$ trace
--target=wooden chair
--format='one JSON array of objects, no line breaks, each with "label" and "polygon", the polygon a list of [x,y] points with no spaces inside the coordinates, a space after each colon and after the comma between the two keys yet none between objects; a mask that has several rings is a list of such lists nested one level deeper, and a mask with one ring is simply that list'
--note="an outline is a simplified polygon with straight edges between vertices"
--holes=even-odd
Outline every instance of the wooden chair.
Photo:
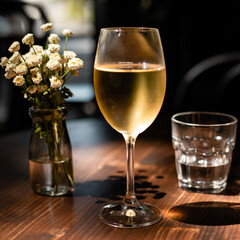
[{"label": "wooden chair", "polygon": [[173,113],[184,111],[219,111],[234,114],[237,112],[233,109],[237,109],[237,104],[239,92],[236,86],[238,83],[237,78],[240,78],[240,52],[231,52],[229,53],[225,53],[213,56],[200,62],[194,66],[186,73],[176,89],[176,93],[174,97],[173,106]]}]

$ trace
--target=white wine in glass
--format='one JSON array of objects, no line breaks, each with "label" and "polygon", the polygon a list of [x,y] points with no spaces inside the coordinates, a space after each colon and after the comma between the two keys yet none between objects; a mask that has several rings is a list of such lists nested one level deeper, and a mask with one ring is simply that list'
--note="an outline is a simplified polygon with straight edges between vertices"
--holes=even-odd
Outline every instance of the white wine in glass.
[{"label": "white wine in glass", "polygon": [[130,228],[134,228],[148,226],[154,224],[162,219],[161,211],[154,205],[145,203],[141,203],[137,200],[134,189],[134,154],[135,142],[138,135],[151,125],[157,116],[161,108],[164,98],[166,86],[166,76],[165,63],[159,31],[153,28],[125,28],[109,28],[101,29],[96,54],[94,66],[94,86],[96,98],[100,110],[107,121],[115,130],[122,134],[126,142],[127,156],[127,189],[125,198],[121,203],[105,205],[100,212],[100,220],[107,224],[117,227]]}]

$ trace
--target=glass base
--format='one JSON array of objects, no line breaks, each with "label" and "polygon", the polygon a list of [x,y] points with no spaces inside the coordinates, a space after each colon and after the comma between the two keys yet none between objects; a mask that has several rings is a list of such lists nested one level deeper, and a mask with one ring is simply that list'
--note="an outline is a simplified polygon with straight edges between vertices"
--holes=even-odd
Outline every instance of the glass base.
[{"label": "glass base", "polygon": [[186,183],[181,181],[179,181],[179,187],[190,192],[205,193],[211,193],[215,194],[220,193],[226,189],[227,182],[214,182],[210,184],[205,183],[201,182],[190,182]]},{"label": "glass base", "polygon": [[36,186],[32,187],[34,192],[39,195],[48,196],[60,196],[70,193],[72,189],[71,187],[62,185],[59,185],[57,190],[56,191],[56,187],[46,186]]},{"label": "glass base", "polygon": [[120,203],[118,204],[109,204],[103,207],[100,212],[99,214],[100,220],[106,224],[107,224],[114,227],[125,228],[137,228],[149,226],[154,224],[158,222],[162,219],[162,214],[160,210],[155,206],[151,204],[144,203],[140,203],[137,205],[131,206]]}]

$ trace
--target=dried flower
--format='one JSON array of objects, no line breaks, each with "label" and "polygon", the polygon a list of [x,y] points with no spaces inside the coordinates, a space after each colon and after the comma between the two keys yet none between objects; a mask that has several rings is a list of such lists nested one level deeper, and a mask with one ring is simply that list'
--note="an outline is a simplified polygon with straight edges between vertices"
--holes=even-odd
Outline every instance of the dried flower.
[{"label": "dried flower", "polygon": [[55,60],[60,61],[61,59],[61,57],[59,53],[50,53],[49,56],[50,60]]},{"label": "dried flower", "polygon": [[63,31],[63,35],[66,37],[71,37],[73,34],[72,30],[68,29],[64,29]]},{"label": "dried flower", "polygon": [[49,43],[54,44],[58,44],[60,41],[60,39],[58,35],[54,33],[51,33],[48,39],[49,41]]},{"label": "dried flower", "polygon": [[[22,39],[22,43],[28,45],[29,51],[24,54],[20,53],[20,43],[16,41],[10,46],[9,50],[14,53],[9,58],[5,57],[1,58],[0,64],[5,70],[5,77],[8,79],[13,79],[13,83],[17,86],[22,86],[24,97],[28,99],[35,108],[46,109],[53,109],[64,106],[67,98],[72,96],[71,91],[65,86],[63,86],[71,76],[77,76],[78,72],[77,69],[83,67],[83,61],[77,57],[76,53],[72,51],[67,51],[66,47],[68,39],[73,34],[71,30],[65,29],[63,33],[65,37],[65,44],[61,53],[60,54],[61,48],[59,44],[60,38],[57,34],[51,33],[47,39],[46,49],[39,45],[34,44],[34,37],[32,33],[26,34]],[[52,23],[46,23],[40,27],[46,32],[52,28]]]},{"label": "dried flower", "polygon": [[20,58],[20,62],[24,63],[26,61],[33,55],[29,50],[29,52],[21,56],[23,57]]},{"label": "dried flower", "polygon": [[25,78],[22,76],[18,75],[14,78],[13,82],[15,85],[16,86],[21,86],[25,84]]},{"label": "dried flower", "polygon": [[63,82],[64,81],[60,78],[55,76],[52,76],[50,79],[51,87],[54,88],[58,88],[62,86]]},{"label": "dried flower", "polygon": [[8,52],[15,52],[19,50],[20,48],[20,43],[17,41],[16,41],[12,43],[8,50],[10,51]]},{"label": "dried flower", "polygon": [[31,55],[27,60],[26,58],[26,62],[28,66],[28,67],[32,67],[36,66],[41,63],[42,59],[42,56],[38,55]]},{"label": "dried flower", "polygon": [[8,62],[8,58],[7,57],[3,57],[2,56],[0,65],[3,67],[5,67]]},{"label": "dried flower", "polygon": [[38,45],[33,45],[31,49],[30,48],[30,53],[35,54],[43,54],[43,50],[44,51],[42,46]]},{"label": "dried flower", "polygon": [[45,92],[48,88],[48,86],[46,85],[37,85],[37,91],[40,93]]},{"label": "dried flower", "polygon": [[73,58],[77,56],[75,52],[71,51],[64,51],[63,56],[65,60],[68,60]]},{"label": "dried flower", "polygon": [[11,70],[12,71],[7,71],[4,76],[6,77],[4,78],[10,79],[16,76],[16,73]]},{"label": "dried flower", "polygon": [[33,83],[38,84],[42,81],[42,76],[40,72],[37,72],[32,78]]},{"label": "dried flower", "polygon": [[37,67],[30,69],[31,74],[34,75],[40,72],[40,69]]},{"label": "dried flower", "polygon": [[47,63],[46,65],[49,70],[53,70],[57,69],[60,65],[60,62],[59,61],[54,59],[50,59]]},{"label": "dried flower", "polygon": [[55,52],[59,52],[60,50],[60,45],[58,44],[49,44],[48,49],[50,52],[54,53]]},{"label": "dried flower", "polygon": [[6,72],[11,71],[17,66],[15,64],[10,63],[6,65],[5,71],[8,71]]},{"label": "dried flower", "polygon": [[37,86],[36,85],[33,85],[29,86],[26,90],[28,93],[33,94],[37,91]]},{"label": "dried flower", "polygon": [[17,63],[20,61],[20,56],[19,52],[14,52],[12,56],[9,58],[9,62],[16,64]]},{"label": "dried flower", "polygon": [[77,58],[73,58],[69,60],[68,65],[69,69],[72,70],[76,70],[82,67],[83,67],[83,61],[81,59]]},{"label": "dried flower", "polygon": [[25,66],[27,65],[21,64],[19,65],[15,68],[15,70],[16,74],[20,75],[24,75],[27,74],[28,70],[29,69]]},{"label": "dried flower", "polygon": [[32,33],[29,33],[23,37],[22,42],[24,44],[29,45],[33,45],[34,43],[34,37]]},{"label": "dried flower", "polygon": [[[29,33],[22,38],[22,43],[28,45],[29,51],[23,55],[20,51],[20,43],[15,42],[10,46],[9,51],[14,53],[9,59],[6,57],[1,58],[1,62],[0,65],[5,69],[5,77],[12,80],[14,85],[21,87],[24,98],[28,99],[34,109],[58,109],[64,107],[66,103],[66,99],[73,96],[72,92],[64,85],[71,76],[76,74],[77,72],[70,69],[76,69],[84,65],[81,59],[77,60],[75,52],[68,51],[70,52],[65,51],[68,38],[73,33],[69,30],[65,32],[65,44],[62,52],[59,53],[61,49],[59,44],[60,40],[59,36],[56,34],[52,34],[47,38],[46,49],[39,45],[34,45],[34,38],[33,34]],[[51,130],[56,128],[55,121],[58,125],[57,138],[61,137],[64,133],[62,124],[58,123],[58,119],[51,119],[50,124],[44,124],[42,121],[34,122],[34,130],[40,137],[44,137],[48,147],[49,159],[52,164],[56,166],[55,149],[57,143],[58,154],[59,160],[63,161],[61,156],[62,152],[61,148],[63,147],[59,141],[59,143],[52,137]],[[60,183],[59,177],[62,173],[62,169],[56,168],[54,166],[51,177],[52,182],[56,187],[57,190]],[[64,170],[68,178],[67,180],[72,184],[73,181],[71,172],[72,166],[64,164]],[[52,23],[46,23],[40,27],[46,32],[52,28]],[[75,62],[71,61],[75,58]]]},{"label": "dried flower", "polygon": [[41,27],[41,29],[45,32],[49,31],[52,27],[52,23],[45,23],[47,24],[43,24]]}]

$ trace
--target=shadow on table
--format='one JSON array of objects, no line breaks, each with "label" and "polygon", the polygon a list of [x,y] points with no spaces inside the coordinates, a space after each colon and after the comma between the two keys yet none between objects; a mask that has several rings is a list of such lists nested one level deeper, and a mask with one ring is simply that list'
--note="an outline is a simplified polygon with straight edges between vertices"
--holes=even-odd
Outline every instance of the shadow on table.
[{"label": "shadow on table", "polygon": [[[104,180],[99,180],[87,181],[76,185],[72,196],[85,196],[89,195],[97,199],[96,203],[98,204],[108,202],[105,200],[122,200],[125,195],[126,187],[126,179],[124,171],[118,171],[116,175],[113,175]],[[151,195],[155,199],[161,199],[167,194],[159,191],[160,186],[154,185],[149,181],[147,176],[138,173],[135,177],[135,190],[138,200],[146,199],[146,195]],[[164,178],[161,176],[156,176],[157,179]],[[144,173],[146,170],[141,170],[138,172]],[[117,174],[122,174],[118,176]]]},{"label": "shadow on table", "polygon": [[238,224],[240,224],[240,203],[216,202],[196,202],[194,203],[189,203],[181,205],[176,206],[170,209],[169,214],[171,218],[179,222],[183,222],[183,223],[199,225],[216,226]]}]

